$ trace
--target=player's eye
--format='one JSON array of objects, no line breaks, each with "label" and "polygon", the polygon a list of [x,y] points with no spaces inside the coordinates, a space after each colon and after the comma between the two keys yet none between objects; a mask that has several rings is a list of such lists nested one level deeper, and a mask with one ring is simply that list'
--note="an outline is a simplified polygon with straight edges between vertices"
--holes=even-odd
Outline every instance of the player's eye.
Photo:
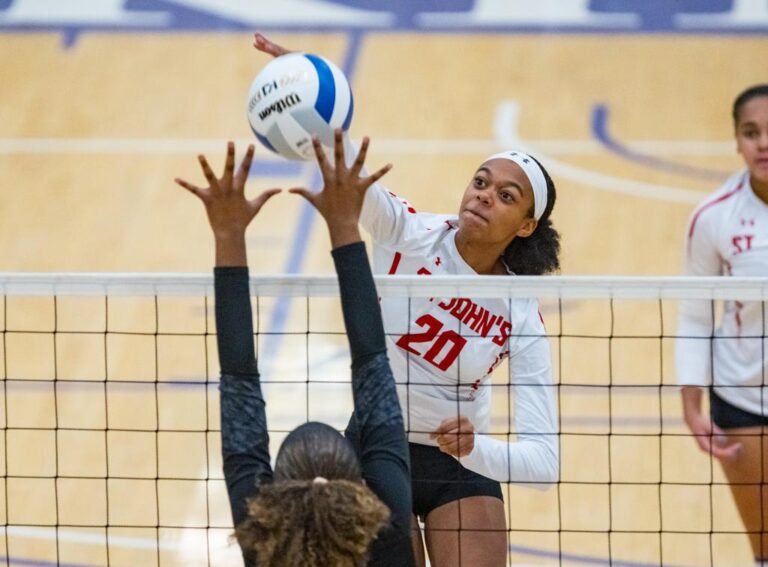
[{"label": "player's eye", "polygon": [[500,194],[501,199],[506,202],[514,202],[515,200],[514,194],[508,191],[502,191]]},{"label": "player's eye", "polygon": [[484,188],[486,185],[486,180],[480,176],[476,176],[474,179],[474,185],[479,188]]}]

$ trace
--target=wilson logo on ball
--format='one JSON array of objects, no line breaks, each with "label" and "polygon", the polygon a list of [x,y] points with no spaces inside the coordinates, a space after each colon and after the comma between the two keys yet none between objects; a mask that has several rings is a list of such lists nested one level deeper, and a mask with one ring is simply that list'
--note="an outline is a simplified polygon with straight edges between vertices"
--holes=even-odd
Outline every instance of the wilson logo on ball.
[{"label": "wilson logo on ball", "polygon": [[[353,97],[349,83],[343,72],[329,60],[313,54],[291,53],[274,59],[264,67],[254,80],[248,94],[247,114],[252,131],[264,146],[287,159],[300,160],[312,159],[315,154],[309,142],[314,135],[318,136],[322,144],[329,148],[333,146],[333,132],[336,128],[349,129],[353,113]],[[286,94],[286,87],[291,89]]]}]

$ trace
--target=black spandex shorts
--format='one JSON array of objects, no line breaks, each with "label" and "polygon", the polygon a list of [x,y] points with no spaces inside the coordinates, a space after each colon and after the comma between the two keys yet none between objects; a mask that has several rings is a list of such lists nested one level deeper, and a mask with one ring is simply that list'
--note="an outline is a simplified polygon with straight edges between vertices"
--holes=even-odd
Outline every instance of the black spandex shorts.
[{"label": "black spandex shorts", "polygon": [[714,389],[710,388],[710,414],[713,422],[722,429],[768,426],[768,418],[760,415],[756,415],[736,407],[723,399],[715,393]]},{"label": "black spandex shorts", "polygon": [[503,500],[500,483],[464,468],[456,459],[440,451],[437,447],[412,443],[409,443],[410,452],[413,502],[413,511],[422,521],[433,510],[452,501],[474,496],[490,496]]}]

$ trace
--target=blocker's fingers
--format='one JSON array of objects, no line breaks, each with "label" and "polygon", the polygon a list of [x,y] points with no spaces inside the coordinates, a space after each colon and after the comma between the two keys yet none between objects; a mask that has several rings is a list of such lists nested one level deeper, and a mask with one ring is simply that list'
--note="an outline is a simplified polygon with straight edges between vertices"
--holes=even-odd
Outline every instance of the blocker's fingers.
[{"label": "blocker's fingers", "polygon": [[364,164],[367,155],[367,151],[369,146],[369,139],[367,136],[363,138],[359,152],[352,166],[350,171],[354,176],[358,176]]},{"label": "blocker's fingers", "polygon": [[334,147],[335,167],[337,172],[343,170],[345,167],[345,156],[343,144],[342,133],[341,129],[338,128],[334,130]]},{"label": "blocker's fingers", "polygon": [[211,187],[218,187],[218,180],[215,175],[207,161],[204,155],[200,154],[198,157],[201,166],[205,176]]},{"label": "blocker's fingers", "polygon": [[265,203],[275,195],[281,192],[282,190],[278,188],[272,188],[264,191],[254,199],[250,201],[251,205],[255,210],[255,213],[259,211]]},{"label": "blocker's fingers", "polygon": [[363,184],[365,188],[367,188],[374,184],[393,168],[393,164],[389,163],[368,177],[363,180]]},{"label": "blocker's fingers", "polygon": [[292,194],[296,194],[301,196],[308,201],[314,206],[315,204],[315,200],[316,194],[304,188],[298,187],[294,187],[296,188],[291,188],[287,191]]},{"label": "blocker's fingers", "polygon": [[225,187],[229,188],[233,177],[235,158],[235,147],[233,142],[229,141],[227,145],[227,151],[225,163],[224,173],[222,179],[222,183]]},{"label": "blocker's fingers", "polygon": [[313,146],[317,162],[322,174],[325,179],[330,172],[330,164],[329,164],[319,139],[317,136],[313,136],[312,141]]},{"label": "blocker's fingers", "polygon": [[175,178],[174,182],[188,191],[192,193],[202,199],[204,198],[202,192],[200,188],[184,180],[179,178]]},{"label": "blocker's fingers", "polygon": [[244,188],[245,182],[248,177],[252,163],[255,149],[254,145],[250,144],[248,147],[237,174],[237,187],[242,190]]}]

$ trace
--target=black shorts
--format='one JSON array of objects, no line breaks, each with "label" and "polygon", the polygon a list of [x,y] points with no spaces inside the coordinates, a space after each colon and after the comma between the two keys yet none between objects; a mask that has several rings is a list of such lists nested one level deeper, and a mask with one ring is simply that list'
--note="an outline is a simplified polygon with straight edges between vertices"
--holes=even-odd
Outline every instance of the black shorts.
[{"label": "black shorts", "polygon": [[475,496],[490,496],[503,500],[500,483],[466,469],[455,458],[440,451],[437,447],[412,443],[409,443],[411,464],[413,511],[422,521],[433,510],[445,504],[464,498]]},{"label": "black shorts", "polygon": [[715,393],[714,389],[710,388],[710,415],[713,422],[723,430],[739,428],[768,426],[768,419],[764,416],[751,413],[736,407],[723,399]]}]

